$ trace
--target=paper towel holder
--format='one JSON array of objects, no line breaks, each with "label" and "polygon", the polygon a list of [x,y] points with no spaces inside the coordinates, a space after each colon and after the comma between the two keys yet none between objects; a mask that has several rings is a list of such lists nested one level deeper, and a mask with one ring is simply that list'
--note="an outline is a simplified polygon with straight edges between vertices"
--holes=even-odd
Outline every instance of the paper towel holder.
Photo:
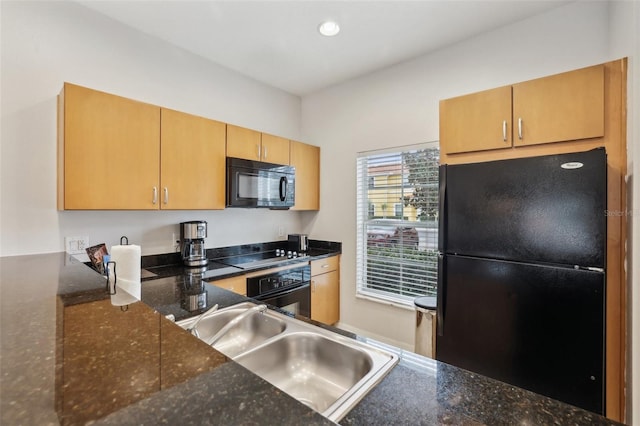
[{"label": "paper towel holder", "polygon": [[[116,262],[114,261],[110,261],[106,264],[106,268],[108,272],[109,271],[108,266],[109,264],[113,264],[113,273],[114,277],[113,284],[113,291],[111,291],[109,280],[109,275],[107,271],[107,275],[107,291],[109,295],[116,295],[117,290],[116,289],[117,276],[116,269]],[[120,307],[121,311],[126,312],[129,308],[128,303],[127,305],[121,306]]]},{"label": "paper towel holder", "polygon": [[[120,245],[125,245],[129,245],[129,242],[128,237],[124,236],[123,235],[120,239]],[[126,240],[126,243],[124,244],[123,243],[123,239]]]},{"label": "paper towel holder", "polygon": [[[111,295],[115,295],[116,293],[117,274],[116,271],[116,262],[111,260],[106,263],[107,278],[106,279],[107,292]],[[109,265],[113,263],[113,292],[111,289],[109,277],[109,270],[110,272]]]}]

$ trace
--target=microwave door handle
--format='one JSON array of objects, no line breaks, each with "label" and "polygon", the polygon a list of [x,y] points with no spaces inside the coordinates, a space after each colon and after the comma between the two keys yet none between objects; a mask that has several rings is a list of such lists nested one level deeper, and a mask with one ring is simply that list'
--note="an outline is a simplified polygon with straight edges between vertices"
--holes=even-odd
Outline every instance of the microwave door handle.
[{"label": "microwave door handle", "polygon": [[280,201],[285,201],[286,197],[287,189],[287,184],[288,184],[286,176],[282,176],[280,179],[279,190]]}]

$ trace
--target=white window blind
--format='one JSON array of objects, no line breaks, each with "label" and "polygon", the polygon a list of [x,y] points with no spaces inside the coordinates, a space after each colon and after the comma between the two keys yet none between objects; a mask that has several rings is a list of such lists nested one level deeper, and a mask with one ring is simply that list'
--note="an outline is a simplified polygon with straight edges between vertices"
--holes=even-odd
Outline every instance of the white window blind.
[{"label": "white window blind", "polygon": [[437,235],[439,150],[436,143],[401,148],[396,150],[359,153],[357,161],[357,294],[405,304],[412,304],[415,297],[436,294],[437,266]]}]

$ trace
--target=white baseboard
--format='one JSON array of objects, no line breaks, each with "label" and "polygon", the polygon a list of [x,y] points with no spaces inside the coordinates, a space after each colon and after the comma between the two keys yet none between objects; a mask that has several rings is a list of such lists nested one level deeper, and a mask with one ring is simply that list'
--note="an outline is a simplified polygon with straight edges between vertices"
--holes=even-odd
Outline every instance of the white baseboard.
[{"label": "white baseboard", "polygon": [[344,330],[350,332],[393,346],[397,347],[404,350],[412,352],[414,351],[413,345],[409,343],[396,340],[364,330],[358,328],[342,322],[337,322],[336,327]]}]

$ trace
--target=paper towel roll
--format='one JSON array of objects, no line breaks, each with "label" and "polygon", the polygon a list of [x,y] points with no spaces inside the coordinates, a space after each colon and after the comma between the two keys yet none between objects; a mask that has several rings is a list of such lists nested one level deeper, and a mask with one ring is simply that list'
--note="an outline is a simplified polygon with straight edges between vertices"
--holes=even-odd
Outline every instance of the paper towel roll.
[{"label": "paper towel roll", "polygon": [[116,293],[110,296],[112,305],[117,306],[124,306],[129,304],[134,303],[140,300],[141,292],[141,286],[140,282],[135,282],[127,280],[122,280],[118,278],[117,283]]},{"label": "paper towel roll", "polygon": [[113,293],[115,279],[115,293],[111,297],[113,305],[120,306],[135,302],[140,299],[141,293],[141,248],[137,245],[116,245],[111,247],[110,258],[110,262],[115,262],[115,269],[112,263],[109,264],[109,291]]},{"label": "paper towel roll", "polygon": [[122,279],[140,283],[141,269],[141,248],[137,245],[115,245],[111,247],[110,260],[116,263],[116,272],[118,281]]}]

